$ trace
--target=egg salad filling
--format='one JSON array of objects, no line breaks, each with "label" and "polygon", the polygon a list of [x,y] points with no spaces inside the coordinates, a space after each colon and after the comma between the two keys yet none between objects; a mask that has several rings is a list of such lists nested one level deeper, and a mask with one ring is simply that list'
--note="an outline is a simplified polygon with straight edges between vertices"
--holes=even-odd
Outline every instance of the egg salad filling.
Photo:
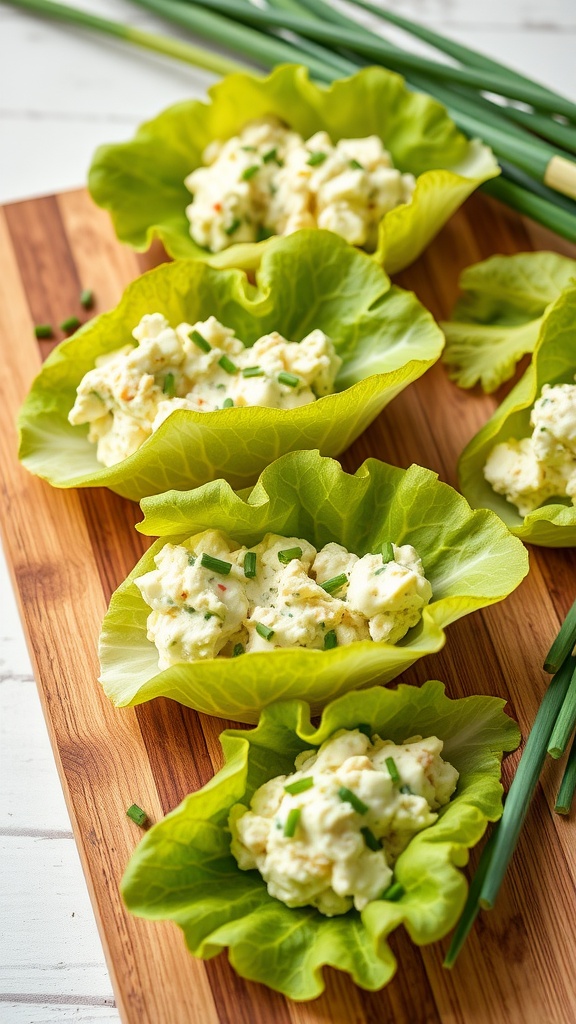
[{"label": "egg salad filling", "polygon": [[533,431],[530,437],[498,444],[492,450],[484,468],[484,476],[493,489],[517,507],[521,516],[525,516],[551,498],[570,498],[576,505],[576,386],[571,384],[543,385],[540,397],[533,406],[530,421]]},{"label": "egg salad filling", "polygon": [[416,551],[411,545],[397,546],[387,541],[380,552],[359,557],[337,543],[329,543],[319,551],[305,539],[267,534],[261,542],[247,549],[218,531],[208,530],[176,545],[166,543],[155,557],[156,568],[133,581],[152,610],[147,621],[147,637],[158,649],[160,671],[174,664],[218,657],[235,657],[247,652],[299,647],[327,650],[361,640],[397,642],[420,620],[422,610],[433,594]]},{"label": "egg salad filling", "polygon": [[372,249],[376,247],[378,224],[383,215],[400,204],[409,202],[415,187],[415,178],[394,168],[391,157],[377,136],[354,139],[342,139],[333,144],[326,131],[319,131],[306,140],[273,115],[247,122],[240,134],[225,141],[214,140],[203,152],[203,166],[192,172],[184,181],[194,200],[186,209],[193,241],[213,252],[218,252],[236,243],[259,241],[273,234],[286,235],[303,228],[323,228],[335,232],[351,244]]},{"label": "egg salad filling", "polygon": [[258,869],[267,885],[269,894],[291,907],[312,905],[327,916],[343,914],[353,907],[360,912],[371,900],[399,897],[398,885],[391,886],[395,861],[415,834],[435,823],[438,809],[449,802],[458,782],[458,771],[440,756],[444,745],[438,738],[414,736],[399,745],[371,734],[367,725],[356,729],[338,731],[317,750],[305,750],[296,757],[294,773],[273,778],[256,790],[248,808],[237,804],[231,811],[229,826],[232,836],[231,851],[242,870]]},{"label": "egg salad filling", "polygon": [[171,413],[178,409],[208,412],[235,407],[252,406],[291,409],[308,404],[334,391],[334,381],[343,360],[335,353],[333,342],[321,330],[315,329],[299,342],[289,342],[274,330],[247,348],[233,330],[224,326],[213,316],[193,324],[181,323],[173,329],[161,313],[144,315],[132,333],[137,345],[130,344],[98,358],[93,369],[86,373],[77,389],[77,397],[68,418],[72,425],[90,424],[88,439],[97,445],[97,459],[106,466],[112,466],[134,453]]}]

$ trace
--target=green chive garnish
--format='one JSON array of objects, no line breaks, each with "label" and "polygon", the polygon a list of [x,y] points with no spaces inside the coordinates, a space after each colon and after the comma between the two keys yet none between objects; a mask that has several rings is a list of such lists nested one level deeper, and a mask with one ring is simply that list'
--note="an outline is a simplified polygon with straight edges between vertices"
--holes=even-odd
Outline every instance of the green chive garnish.
[{"label": "green chive garnish", "polygon": [[339,787],[338,794],[342,801],[350,803],[355,811],[360,814],[364,814],[368,812],[369,808],[356,794],[346,787]]},{"label": "green chive garnish", "polygon": [[264,376],[264,371],[261,367],[257,366],[253,366],[251,367],[247,367],[242,370],[242,375],[246,378]]},{"label": "green chive garnish", "polygon": [[348,576],[344,573],[342,573],[326,581],[320,585],[327,593],[331,594],[340,589],[348,583]]},{"label": "green chive garnish", "polygon": [[242,151],[249,152],[255,152],[257,151],[255,146],[250,145],[246,145],[240,147]]},{"label": "green chive garnish", "polygon": [[188,565],[190,566],[194,566],[195,564],[196,559],[194,555],[190,554],[188,556]]},{"label": "green chive garnish", "polygon": [[572,651],[576,643],[576,600],[569,611],[556,638],[549,651],[544,664],[544,670],[552,674],[558,671],[565,660]]},{"label": "green chive garnish", "polygon": [[235,218],[228,227],[224,228],[224,233],[228,236],[233,235],[240,227],[242,222],[240,218]]},{"label": "green chive garnish", "polygon": [[218,365],[226,372],[231,375],[236,373],[238,369],[236,365],[224,354],[218,361]]},{"label": "green chive garnish", "polygon": [[91,309],[94,303],[94,297],[92,289],[83,289],[80,295],[80,303],[84,309]]},{"label": "green chive garnish", "polygon": [[294,837],[299,821],[301,814],[301,808],[292,808],[288,813],[284,827],[283,834],[286,838],[290,838]]},{"label": "green chive garnish", "polygon": [[76,330],[80,325],[80,321],[78,317],[74,316],[71,316],[66,319],[60,323],[60,329],[64,332],[69,333]]},{"label": "green chive garnish", "polygon": [[365,170],[362,164],[357,160],[353,158],[349,161],[349,166],[353,169]]},{"label": "green chive garnish", "polygon": [[175,379],[173,373],[168,372],[165,377],[163,387],[163,393],[170,397],[174,397],[175,391]]},{"label": "green chive garnish", "polygon": [[245,653],[245,649],[243,643],[238,643],[234,645],[232,657],[237,657]]},{"label": "green chive garnish", "polygon": [[330,650],[336,648],[338,645],[336,630],[332,629],[325,634],[324,641],[324,650]]},{"label": "green chive garnish", "polygon": [[382,848],[380,840],[378,839],[368,827],[363,827],[360,831],[364,838],[366,845],[370,850],[375,851],[380,851]]},{"label": "green chive garnish", "polygon": [[285,792],[291,795],[295,795],[305,791],[313,787],[314,783],[313,777],[309,776],[295,781],[295,782],[285,785],[284,788]]},{"label": "green chive garnish", "polygon": [[393,561],[395,557],[393,544],[389,541],[382,544],[381,551],[383,563],[387,563]]},{"label": "green chive garnish", "polygon": [[327,157],[326,153],[319,151],[315,151],[317,152],[312,152],[307,160],[307,164],[311,166],[316,166],[320,165],[325,161]]},{"label": "green chive garnish", "polygon": [[256,623],[256,632],[264,639],[270,641],[273,636],[275,631],[269,627],[262,623]]},{"label": "green chive garnish", "polygon": [[273,148],[265,153],[262,157],[263,163],[266,164],[276,160],[277,163],[277,149]]},{"label": "green chive garnish", "polygon": [[229,397],[224,400],[222,407],[223,409],[230,408],[234,407],[234,400]]},{"label": "green chive garnish", "polygon": [[34,327],[34,333],[36,338],[39,339],[51,338],[53,335],[53,327],[49,324],[39,324]]},{"label": "green chive garnish", "polygon": [[292,548],[278,551],[278,560],[285,565],[294,559],[298,559],[302,557],[302,548],[297,546]]},{"label": "green chive garnish", "polygon": [[148,816],[144,810],[134,803],[127,809],[126,814],[129,818],[139,826],[144,827],[148,821]]},{"label": "green chive garnish", "polygon": [[391,901],[399,901],[405,893],[405,889],[401,884],[396,882],[391,884],[381,895],[380,899],[385,899]]},{"label": "green chive garnish", "polygon": [[257,557],[256,552],[247,551],[245,555],[243,565],[245,577],[250,578],[255,578],[257,570]]},{"label": "green chive garnish", "polygon": [[201,566],[209,570],[222,575],[227,575],[231,572],[232,565],[231,563],[212,556],[206,553],[203,553],[200,561]]},{"label": "green chive garnish", "polygon": [[278,382],[293,388],[297,386],[301,382],[299,377],[293,374],[283,371],[278,374]]},{"label": "green chive garnish", "polygon": [[206,353],[211,351],[211,346],[205,338],[201,335],[199,331],[193,329],[189,334],[190,340],[200,349]]},{"label": "green chive garnish", "polygon": [[404,784],[404,785],[400,786],[399,791],[401,794],[406,795],[414,795],[412,790],[411,790],[410,786]]},{"label": "green chive garnish", "polygon": [[251,165],[242,172],[241,179],[247,181],[251,179],[260,169],[260,165]]},{"label": "green chive garnish", "polygon": [[397,784],[400,782],[400,777],[396,763],[393,757],[389,757],[385,759],[385,763],[391,778],[394,783]]}]

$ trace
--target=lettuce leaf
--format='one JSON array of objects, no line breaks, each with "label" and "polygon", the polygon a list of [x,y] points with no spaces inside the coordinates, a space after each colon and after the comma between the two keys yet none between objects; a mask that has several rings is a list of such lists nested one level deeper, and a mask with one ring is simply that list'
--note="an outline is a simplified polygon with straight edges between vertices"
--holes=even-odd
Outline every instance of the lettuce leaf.
[{"label": "lettuce leaf", "polygon": [[[220,271],[194,260],[162,265],[130,284],[116,309],[91,321],[50,355],[34,383],[20,415],[20,459],[29,470],[59,487],[105,486],[132,500],[173,488],[189,488],[221,476],[237,488],[252,484],[261,470],[283,452],[317,447],[326,455],[336,455],[348,447],[394,397],[433,364],[442,352],[443,336],[435,321],[413,295],[391,285],[387,275],[370,259],[328,231],[301,231],[284,239],[276,238],[266,251],[253,286],[241,270]],[[298,342],[313,328],[322,328],[332,339],[343,361],[336,383],[337,392],[293,411],[249,406],[204,413],[177,409],[132,456],[106,469],[96,459],[96,447],[87,440],[88,427],[71,426],[67,419],[81,378],[93,365],[96,357],[131,341],[131,332],[145,312],[162,312],[173,325],[214,315],[249,345],[273,329]]]},{"label": "lettuce leaf", "polygon": [[[464,615],[505,598],[520,582],[529,568],[523,544],[511,536],[498,517],[487,511],[472,512],[464,499],[429,470],[414,465],[405,471],[369,458],[352,477],[339,464],[312,451],[287,454],[264,471],[254,489],[237,494],[221,480],[189,492],[174,491],[142,501],[145,518],[139,530],[162,538],[149,550],[113,596],[103,624],[100,642],[101,680],[107,694],[117,706],[135,705],[158,696],[169,697],[202,712],[238,721],[254,722],[262,708],[278,699],[304,698],[317,710],[333,698],[377,679],[388,682],[424,655],[440,650],[445,640],[444,627]],[[145,634],[149,609],[132,579],[154,568],[154,556],[166,541],[176,543],[207,528],[221,529],[237,541],[251,546],[269,532],[305,538],[318,547],[334,540],[361,556],[391,539],[397,544],[412,544],[418,551],[433,589],[432,601],[424,610],[422,619],[397,646],[365,640],[327,651],[298,648],[249,653],[235,659],[219,658],[177,665],[159,673],[157,651]]]},{"label": "lettuce leaf", "polygon": [[531,409],[544,384],[573,383],[576,370],[576,284],[566,288],[545,316],[531,364],[518,383],[484,426],[463,451],[459,461],[459,475],[461,490],[473,507],[490,509],[497,513],[512,532],[526,542],[547,547],[576,546],[576,508],[566,499],[554,499],[522,518],[515,507],[492,489],[483,476],[483,468],[491,450],[498,443],[531,435],[530,418]]},{"label": "lettuce leaf", "polygon": [[202,151],[214,138],[228,138],[238,133],[247,120],[274,113],[306,138],[322,128],[335,140],[377,134],[392,155],[395,166],[420,177],[412,201],[393,210],[382,220],[376,257],[392,274],[413,261],[476,186],[500,173],[492,152],[476,140],[471,143],[458,131],[443,107],[430,97],[409,91],[400,75],[372,66],[326,88],[312,83],[305,66],[282,65],[265,78],[245,73],[231,74],[209,89],[210,103],[191,101],[177,104],[141,126],[130,142],[99,147],[89,172],[89,189],[96,203],[110,212],[119,239],[142,251],[158,236],[171,256],[208,260],[213,266],[255,269],[270,243],[241,243],[214,256],[191,240],[185,209],[192,199],[184,184],[185,177],[202,163]]},{"label": "lettuce leaf", "polygon": [[[267,708],[254,731],[227,730],[220,736],[226,764],[204,788],[186,798],[181,805],[148,832],[132,856],[122,883],[122,894],[130,911],[147,919],[172,919],[182,928],[189,950],[207,960],[228,946],[230,963],[241,976],[267,985],[298,1001],[317,997],[324,989],[322,966],[329,965],[346,972],[361,987],[375,991],[391,981],[398,965],[386,938],[402,924],[417,945],[437,941],[454,926],[464,906],[468,884],[460,869],[468,862],[468,849],[479,841],[488,823],[501,817],[500,761],[503,751],[515,749],[520,739],[516,724],[504,714],[502,699],[478,696],[449,700],[440,681],[428,681],[420,688],[401,685],[395,692],[378,687],[339,698],[327,707],[317,730],[310,724],[310,707],[301,701],[283,702]],[[416,835],[396,863],[395,878],[406,890],[398,901],[374,900],[361,914],[353,910],[341,917],[327,918],[311,907],[291,909],[269,895],[258,871],[241,872],[230,852],[230,836],[226,826],[231,807],[238,802],[247,804],[256,788],[277,775],[291,772],[297,753],[323,743],[336,730],[355,727],[366,722],[375,732],[398,743],[413,735],[436,735],[445,742],[443,754],[461,773],[456,794],[431,827]]]},{"label": "lettuce leaf", "polygon": [[541,333],[547,312],[562,292],[576,277],[576,261],[552,252],[536,252],[492,257],[464,270],[458,283],[463,294],[456,304],[450,321],[442,324],[447,341],[444,357],[450,376],[460,387],[471,388],[479,382],[485,392],[492,392],[513,376],[517,362],[526,354],[533,352]]}]

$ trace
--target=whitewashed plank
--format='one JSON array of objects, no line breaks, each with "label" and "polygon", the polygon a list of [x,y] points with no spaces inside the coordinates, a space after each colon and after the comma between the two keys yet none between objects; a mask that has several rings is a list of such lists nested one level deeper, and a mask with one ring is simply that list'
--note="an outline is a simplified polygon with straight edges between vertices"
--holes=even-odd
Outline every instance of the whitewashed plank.
[{"label": "whitewashed plank", "polygon": [[0,1003],[0,1013],[3,1024],[62,1024],[73,1021],[77,1024],[118,1024],[120,1018],[117,1010],[113,1007],[106,1005],[69,1005],[42,1003]]}]

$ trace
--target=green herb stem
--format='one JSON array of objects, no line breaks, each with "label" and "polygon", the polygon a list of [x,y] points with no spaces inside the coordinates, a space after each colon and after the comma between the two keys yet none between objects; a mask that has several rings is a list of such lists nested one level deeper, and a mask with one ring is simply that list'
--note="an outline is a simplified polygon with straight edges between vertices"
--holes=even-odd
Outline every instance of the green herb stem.
[{"label": "green herb stem", "polygon": [[571,678],[567,693],[556,721],[548,747],[548,753],[555,759],[562,757],[576,726],[576,667]]},{"label": "green herb stem", "polygon": [[257,366],[253,366],[251,367],[247,367],[242,370],[243,377],[248,378],[264,376],[265,372],[261,367]]},{"label": "green herb stem", "polygon": [[245,653],[245,649],[243,643],[237,643],[234,645],[232,657],[237,657]]},{"label": "green herb stem", "polygon": [[231,397],[227,397],[224,401],[222,405],[222,409],[226,409],[235,407],[234,406],[234,401]]},{"label": "green herb stem", "polygon": [[557,813],[564,815],[570,814],[576,788],[576,736],[573,741],[556,801],[554,809]]},{"label": "green herb stem", "polygon": [[562,624],[558,634],[551,647],[545,659],[544,666],[544,670],[552,674],[558,671],[565,660],[572,652],[576,644],[576,601],[574,601],[565,618]]},{"label": "green herb stem", "polygon": [[388,541],[383,543],[381,549],[382,560],[385,565],[395,559],[394,548],[392,542]]},{"label": "green herb stem", "polygon": [[76,330],[80,326],[81,322],[77,316],[72,315],[61,322],[59,326],[62,331],[66,333],[70,333]]}]

